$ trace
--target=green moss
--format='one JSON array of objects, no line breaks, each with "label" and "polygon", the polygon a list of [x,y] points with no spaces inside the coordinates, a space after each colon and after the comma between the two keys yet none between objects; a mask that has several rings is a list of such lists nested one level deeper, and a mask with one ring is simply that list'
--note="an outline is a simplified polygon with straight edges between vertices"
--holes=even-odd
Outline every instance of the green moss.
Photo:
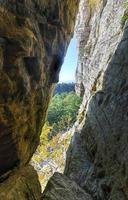
[{"label": "green moss", "polygon": [[125,24],[128,19],[128,0],[125,0],[124,2],[124,6],[125,10],[124,14],[121,19],[121,23],[122,27],[123,28]]},{"label": "green moss", "polygon": [[121,24],[123,28],[125,24],[128,19],[128,14],[124,14],[122,18],[121,19]]}]

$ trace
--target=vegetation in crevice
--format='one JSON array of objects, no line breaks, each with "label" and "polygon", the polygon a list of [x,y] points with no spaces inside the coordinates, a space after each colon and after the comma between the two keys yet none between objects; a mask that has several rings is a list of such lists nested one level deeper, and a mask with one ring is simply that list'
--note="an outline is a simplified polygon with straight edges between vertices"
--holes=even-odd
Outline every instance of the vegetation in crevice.
[{"label": "vegetation in crevice", "polygon": [[121,23],[122,27],[123,28],[125,24],[128,19],[128,0],[126,0],[125,2],[124,0],[124,5],[125,11],[121,19]]},{"label": "vegetation in crevice", "polygon": [[59,131],[65,131],[75,122],[77,113],[78,110],[81,102],[81,98],[77,96],[74,92],[69,92],[71,93],[63,93],[59,95],[58,94],[53,97],[50,105],[48,111],[48,121],[50,125],[51,126],[53,127],[52,130],[53,133],[57,133]]},{"label": "vegetation in crevice", "polygon": [[[72,87],[72,92],[67,93],[63,93],[54,95],[49,106],[47,120],[42,130],[42,132],[40,138],[40,143],[38,148],[31,161],[36,170],[37,170],[41,184],[43,190],[47,182],[54,172],[58,171],[59,172],[63,172],[65,163],[66,156],[66,152],[68,148],[71,138],[72,134],[69,130],[75,121],[77,117],[77,113],[82,100],[81,98],[76,95],[74,91],[74,87]],[[64,89],[65,91],[65,86],[63,83]],[[69,88],[67,87],[68,92]],[[56,91],[57,93],[57,88]]]}]

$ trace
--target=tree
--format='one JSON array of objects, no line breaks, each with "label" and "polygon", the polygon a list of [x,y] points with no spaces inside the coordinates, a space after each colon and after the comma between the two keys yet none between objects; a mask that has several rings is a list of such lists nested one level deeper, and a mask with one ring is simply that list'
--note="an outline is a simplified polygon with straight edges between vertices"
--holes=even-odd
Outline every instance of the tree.
[{"label": "tree", "polygon": [[48,114],[48,118],[47,118],[50,125],[53,126],[53,130],[51,131],[56,132],[66,130],[68,128],[75,122],[78,110],[81,103],[81,98],[77,96],[74,92],[69,92],[71,93],[64,93],[55,95],[52,99],[51,103],[49,107]]},{"label": "tree", "polygon": [[40,138],[40,143],[38,148],[32,159],[32,163],[38,172],[39,177],[42,187],[43,188],[44,188],[48,180],[52,175],[55,171],[63,172],[66,155],[66,152],[68,148],[70,140],[71,140],[71,133],[69,132],[64,133],[65,130],[69,128],[73,124],[76,119],[77,112],[79,108],[81,102],[81,98],[77,96],[74,92],[57,94],[52,98],[48,111],[48,117],[46,122],[42,130],[42,132]]}]

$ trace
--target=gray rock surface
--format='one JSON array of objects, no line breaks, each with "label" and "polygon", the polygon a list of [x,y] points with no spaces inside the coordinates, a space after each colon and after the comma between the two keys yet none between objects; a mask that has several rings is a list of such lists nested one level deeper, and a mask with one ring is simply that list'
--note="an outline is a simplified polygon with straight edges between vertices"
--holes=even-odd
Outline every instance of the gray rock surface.
[{"label": "gray rock surface", "polygon": [[64,175],[59,173],[55,173],[48,183],[44,192],[41,199],[44,200],[92,200],[91,196],[88,194],[83,190],[73,181],[72,181]]},{"label": "gray rock surface", "polygon": [[[124,31],[123,36],[111,59],[106,67],[106,71],[104,72],[100,87],[91,97],[84,114],[85,120],[80,130],[80,125],[73,138],[70,147],[68,151],[67,160],[65,171],[65,174],[74,181],[93,197],[94,200],[128,200],[128,188],[127,190],[128,182],[128,142],[128,114],[127,116],[128,108],[128,24],[126,24]],[[86,79],[86,74],[84,74],[85,78]],[[85,80],[85,85],[87,83]]]},{"label": "gray rock surface", "polygon": [[78,58],[78,62],[76,76],[76,90],[77,94],[84,96],[83,101],[83,105],[85,106],[87,102],[90,97],[98,88],[101,84],[103,75],[109,63],[122,36],[122,30],[121,19],[123,15],[124,11],[124,0],[96,0],[98,1],[90,0],[81,0],[80,3],[79,13],[77,18],[76,29],[76,36],[78,40],[78,49],[79,53]]},{"label": "gray rock surface", "polygon": [[[100,0],[96,1],[90,0],[80,0],[80,7],[76,27],[76,32],[78,40],[78,48],[79,52],[78,61],[78,65],[76,75],[77,82],[76,87],[77,94],[83,96],[83,103],[82,103],[78,119],[73,128],[74,135],[71,142],[67,155],[65,174],[69,179],[76,182],[86,193],[90,194],[93,200],[128,200],[128,24],[126,24],[124,30],[121,22],[125,9],[123,0]],[[49,189],[47,186],[47,192],[52,190],[53,186]]]}]

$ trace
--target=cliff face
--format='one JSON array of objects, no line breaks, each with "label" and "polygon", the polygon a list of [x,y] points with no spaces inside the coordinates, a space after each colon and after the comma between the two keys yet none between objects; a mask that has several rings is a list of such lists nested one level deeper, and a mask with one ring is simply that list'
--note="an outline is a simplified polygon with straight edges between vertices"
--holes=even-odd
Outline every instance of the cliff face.
[{"label": "cliff face", "polygon": [[124,0],[96,0],[98,1],[90,0],[91,1],[85,0],[81,0],[80,7],[77,19],[76,26],[76,33],[78,41],[78,52],[79,50],[78,64],[76,74],[76,92],[80,95],[84,96],[83,103],[85,105],[92,94],[93,95],[96,92],[102,84],[102,78],[105,71],[113,55],[122,36],[122,24],[121,19],[123,15],[124,11]]},{"label": "cliff face", "polygon": [[[64,176],[61,177],[59,188],[57,184],[59,181],[56,176],[51,179],[44,192],[44,197],[48,197],[52,200],[51,193],[55,196],[59,198],[59,191],[71,192],[74,198],[75,199],[111,200],[128,200],[128,194],[128,144],[127,145],[128,138],[128,116],[127,112],[128,104],[128,23],[123,28],[122,17],[124,14],[125,9],[123,0],[100,0],[94,1],[80,0],[80,9],[77,20],[76,31],[78,39],[78,46],[79,52],[78,65],[76,75],[77,82],[76,86],[76,90],[79,95],[83,96],[83,100],[77,122],[74,127],[74,136],[72,139],[67,155],[66,167]],[[79,197],[75,195],[76,186],[79,192],[79,187],[90,196]],[[65,179],[65,174],[70,180],[73,188],[66,189],[67,181]],[[62,196],[58,199],[69,199]]]},{"label": "cliff face", "polygon": [[[117,0],[95,1],[94,5],[90,0],[90,4],[85,0],[80,2],[80,10],[77,21],[76,30],[79,43],[78,45],[79,53],[78,65],[76,75],[77,82],[76,86],[76,90],[78,94],[83,96],[83,102],[80,111],[79,118],[76,124],[75,133],[68,152],[65,174],[90,194],[93,199],[100,200],[114,200],[119,199],[123,200],[128,198],[127,180],[128,176],[128,172],[127,161],[128,157],[127,153],[128,149],[127,140],[128,124],[127,107],[128,93],[127,89],[128,81],[127,71],[128,65],[128,41],[127,37],[128,33],[128,29],[127,24],[124,30],[122,26],[122,17],[124,13],[124,1]],[[122,38],[123,31],[124,33]]]},{"label": "cliff face", "polygon": [[78,0],[68,0],[64,1],[52,0],[52,4],[50,0],[17,0],[19,1],[11,0],[4,1],[0,1],[0,182],[2,182],[0,188],[0,199],[40,199],[40,189],[37,177],[32,167],[27,165],[29,162],[39,142],[40,131],[43,125],[50,97],[55,84],[58,80],[58,76],[63,60],[65,53],[73,31],[78,4]]}]

